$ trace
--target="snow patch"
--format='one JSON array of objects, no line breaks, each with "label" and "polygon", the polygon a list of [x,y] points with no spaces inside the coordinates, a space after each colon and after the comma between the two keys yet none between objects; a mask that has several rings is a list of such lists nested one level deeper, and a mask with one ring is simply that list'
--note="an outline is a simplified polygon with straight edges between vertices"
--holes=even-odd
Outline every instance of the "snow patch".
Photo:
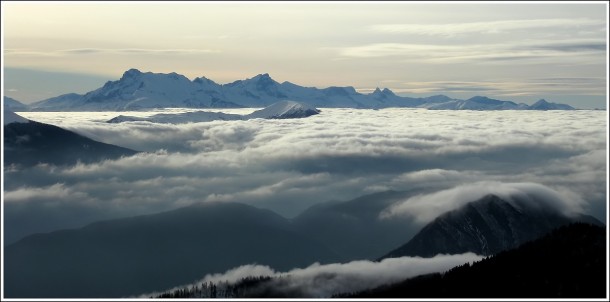
[{"label": "snow patch", "polygon": [[118,123],[130,121],[147,121],[155,123],[163,123],[178,124],[204,122],[216,121],[220,120],[225,121],[254,119],[252,118],[275,119],[302,118],[317,114],[321,111],[309,105],[292,101],[281,101],[247,115],[230,114],[219,112],[212,112],[202,111],[188,112],[177,114],[159,114],[146,118],[120,115],[107,121],[109,123]]},{"label": "snow patch", "polygon": [[320,113],[320,110],[307,104],[297,102],[293,101],[280,101],[269,106],[265,108],[254,112],[246,116],[246,118],[259,118],[272,119],[295,118],[299,118],[306,117]]}]

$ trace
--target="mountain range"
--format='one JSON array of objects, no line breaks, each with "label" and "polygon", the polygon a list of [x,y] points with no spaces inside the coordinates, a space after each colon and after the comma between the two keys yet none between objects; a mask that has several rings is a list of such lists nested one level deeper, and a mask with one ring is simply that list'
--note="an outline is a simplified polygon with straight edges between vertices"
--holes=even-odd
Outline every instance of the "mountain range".
[{"label": "mountain range", "polygon": [[207,273],[220,273],[243,264],[257,263],[284,270],[300,266],[307,266],[315,262],[327,263],[338,261],[338,256],[319,243],[295,231],[288,220],[271,211],[240,204],[219,202],[198,204],[162,213],[93,223],[81,229],[66,230],[29,236],[5,248],[5,293],[7,297],[48,297],[66,298],[117,297],[148,292],[187,283],[202,277]]},{"label": "mountain range", "polygon": [[[315,262],[330,263],[359,259],[364,254],[379,253],[377,249],[366,248],[378,244],[386,247],[396,243],[396,239],[371,239],[375,236],[383,237],[382,231],[394,227],[393,237],[403,231],[403,238],[408,237],[400,223],[379,227],[368,234],[363,227],[350,231],[349,226],[370,222],[371,217],[377,217],[383,203],[392,204],[406,193],[388,192],[386,196],[379,194],[347,202],[335,202],[309,210],[303,217],[288,220],[271,211],[235,203],[202,203],[162,213],[96,222],[82,228],[31,235],[5,247],[5,292],[8,297],[54,297],[59,298],[116,297],[150,292],[192,282],[208,274],[219,273],[244,265],[256,263],[284,271],[297,267],[305,267]],[[523,240],[534,239],[556,227],[576,221],[567,217],[557,218],[559,214],[525,207],[517,208],[522,214],[512,213],[517,207],[506,207],[507,202],[492,195],[444,215],[424,227],[420,233],[429,237],[424,255],[452,252],[453,250],[482,251],[481,246],[492,246],[496,242],[503,243],[489,253],[518,246]],[[323,234],[320,229],[330,225],[332,218],[344,216],[348,219],[337,223],[336,231]],[[446,238],[465,238],[466,245],[457,244],[457,249],[447,249]],[[446,228],[444,233],[425,231],[436,228],[441,220],[447,225],[463,227]],[[478,244],[469,239],[469,235],[482,233],[487,244]],[[485,233],[485,227],[496,226],[501,230]],[[348,252],[361,248],[367,252],[363,253]],[[473,211],[472,207],[491,210]],[[533,226],[532,235],[524,235]],[[320,227],[316,225],[317,220],[325,223]],[[418,242],[418,234],[410,242]],[[394,250],[388,256],[398,256]],[[386,202],[374,202],[378,198]],[[316,219],[311,216],[327,216]]]},{"label": "mountain range", "polygon": [[288,82],[279,83],[271,78],[269,74],[260,74],[251,78],[226,84],[219,84],[204,77],[199,77],[192,80],[176,73],[165,74],[161,73],[143,72],[136,69],[130,69],[124,73],[119,80],[109,81],[99,88],[82,95],[71,93],[33,103],[29,109],[35,111],[119,111],[158,108],[237,108],[242,107],[263,108],[279,101],[291,100],[322,108],[339,108],[337,107],[375,109],[393,107],[422,108],[445,110],[564,110],[575,109],[567,105],[551,103],[541,100],[537,106],[532,106],[478,96],[465,100],[454,99],[443,95],[438,95],[422,98],[415,98],[398,96],[389,89],[378,89],[368,94],[358,93],[354,87],[329,87],[325,88],[305,87]]}]

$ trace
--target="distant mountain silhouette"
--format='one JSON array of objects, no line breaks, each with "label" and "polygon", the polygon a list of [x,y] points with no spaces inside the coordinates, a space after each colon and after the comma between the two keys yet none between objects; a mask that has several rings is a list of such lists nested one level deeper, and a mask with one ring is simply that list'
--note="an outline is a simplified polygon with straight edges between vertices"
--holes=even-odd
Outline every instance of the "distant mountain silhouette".
[{"label": "distant mountain silhouette", "polygon": [[45,163],[57,165],[72,165],[78,162],[88,163],[100,161],[106,159],[114,159],[135,154],[138,151],[96,141],[68,130],[56,126],[32,121],[27,122],[12,122],[4,125],[4,162],[5,166],[14,164],[25,167],[33,166],[39,163]]},{"label": "distant mountain silhouette", "polygon": [[477,262],[456,267],[445,273],[437,273],[415,277],[396,284],[392,284],[361,292],[338,295],[335,298],[508,298],[606,298],[607,279],[606,272],[606,236],[605,228],[589,224],[576,223],[563,226],[538,239],[527,242],[517,248],[505,251]]},{"label": "distant mountain silhouette", "polygon": [[362,196],[349,201],[320,203],[311,207],[293,219],[295,226],[303,233],[318,240],[342,256],[343,261],[348,261],[360,259],[373,259],[404,242],[404,238],[415,234],[420,227],[407,220],[401,219],[379,219],[379,213],[392,204],[414,195],[414,191],[400,192],[388,191]]},{"label": "distant mountain silhouette", "polygon": [[5,96],[3,98],[4,103],[3,104],[4,109],[8,109],[14,111],[19,111],[28,110],[29,106],[12,98]]},{"label": "distant mountain silhouette", "polygon": [[431,257],[439,254],[458,254],[468,252],[473,252],[480,255],[490,255],[508,249],[513,248],[527,241],[535,239],[542,235],[559,226],[579,221],[593,223],[599,225],[604,225],[593,217],[586,215],[580,215],[569,217],[551,209],[533,207],[529,206],[527,201],[516,200],[516,205],[494,195],[488,195],[479,200],[467,204],[456,210],[443,214],[428,224],[408,242],[384,256],[382,258],[409,256]]},{"label": "distant mountain silhouette", "polygon": [[338,257],[324,246],[298,233],[286,219],[270,211],[233,203],[202,203],[164,213],[98,222],[82,228],[32,235],[6,247],[4,251],[4,289],[6,297],[38,298],[107,298],[141,294],[192,282],[211,273],[221,273],[244,264],[268,265],[278,270],[289,270],[295,267],[304,267],[316,262],[328,263],[337,261]]},{"label": "distant mountain silhouette", "polygon": [[541,99],[527,108],[530,110],[574,110],[574,108],[568,105],[564,104],[550,103],[543,99]]}]

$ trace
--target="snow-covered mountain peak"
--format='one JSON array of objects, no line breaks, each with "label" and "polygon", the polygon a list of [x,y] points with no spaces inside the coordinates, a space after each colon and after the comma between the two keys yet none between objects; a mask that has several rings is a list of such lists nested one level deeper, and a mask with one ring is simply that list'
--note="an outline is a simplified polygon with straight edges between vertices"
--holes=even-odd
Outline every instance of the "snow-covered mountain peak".
[{"label": "snow-covered mountain peak", "polygon": [[382,91],[382,93],[388,95],[393,95],[391,96],[395,95],[390,89],[386,88],[385,87]]},{"label": "snow-covered mountain peak", "polygon": [[271,78],[269,74],[267,73],[263,73],[265,74],[259,74],[252,78],[254,80],[271,80]]},{"label": "snow-covered mountain peak", "polygon": [[465,101],[478,102],[476,103],[486,104],[497,105],[502,103],[502,101],[497,100],[493,99],[483,96],[475,96]]},{"label": "snow-covered mountain peak", "polygon": [[541,99],[539,100],[535,103],[532,105],[547,105],[550,103],[548,102],[544,99]]},{"label": "snow-covered mountain peak", "polygon": [[561,104],[553,103],[549,102],[544,99],[540,99],[535,103],[531,105],[528,109],[533,110],[574,110],[574,108],[570,106],[565,104]]},{"label": "snow-covered mountain peak", "polygon": [[277,102],[263,109],[254,112],[247,116],[247,118],[267,118],[273,119],[296,118],[301,118],[317,114],[321,111],[310,105],[293,101],[288,101],[283,101]]},{"label": "snow-covered mountain peak", "polygon": [[358,94],[355,89],[354,87],[350,86],[344,87],[333,86],[323,89],[323,90],[327,96],[347,96],[355,94]]},{"label": "snow-covered mountain peak", "polygon": [[133,78],[142,75],[142,72],[137,69],[133,68],[130,69],[124,72],[123,77],[122,75],[121,79]]},{"label": "snow-covered mountain peak", "polygon": [[218,85],[217,83],[212,80],[207,78],[204,76],[200,77],[198,77],[193,80],[193,83],[199,84],[214,85]]}]

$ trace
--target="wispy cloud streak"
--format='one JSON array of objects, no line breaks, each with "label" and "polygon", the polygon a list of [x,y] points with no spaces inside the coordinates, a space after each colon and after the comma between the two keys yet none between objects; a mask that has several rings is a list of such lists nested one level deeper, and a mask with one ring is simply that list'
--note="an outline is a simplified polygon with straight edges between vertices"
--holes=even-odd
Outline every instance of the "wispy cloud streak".
[{"label": "wispy cloud streak", "polygon": [[578,19],[536,19],[514,20],[505,20],[481,22],[450,23],[444,24],[381,24],[373,25],[369,28],[375,32],[408,34],[417,35],[450,36],[469,34],[498,34],[521,30],[532,30],[546,28],[554,28],[558,29],[573,28],[581,28],[583,27],[603,30],[605,24],[599,20],[580,18]]}]

